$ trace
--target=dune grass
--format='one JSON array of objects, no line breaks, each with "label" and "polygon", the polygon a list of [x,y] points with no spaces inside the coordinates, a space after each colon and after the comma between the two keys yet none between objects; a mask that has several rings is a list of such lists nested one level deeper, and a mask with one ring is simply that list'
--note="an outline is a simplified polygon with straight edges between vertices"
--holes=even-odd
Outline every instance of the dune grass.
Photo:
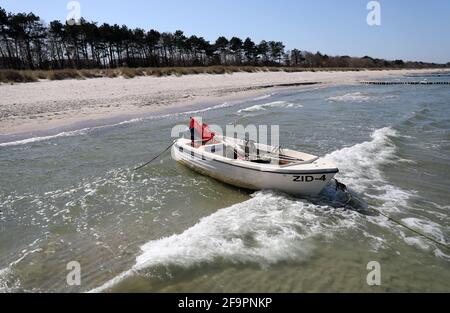
[{"label": "dune grass", "polygon": [[[153,68],[127,68],[105,69],[86,69],[80,70],[74,69],[52,70],[0,70],[0,83],[23,83],[36,82],[40,80],[54,80],[77,79],[86,79],[106,77],[108,78],[121,77],[128,79],[143,76],[153,76],[157,77],[172,76],[194,75],[201,74],[229,74],[241,72],[251,73],[260,72],[307,72],[330,71],[356,71],[367,70],[362,68],[315,68],[293,67],[273,67],[239,66],[211,66],[207,67],[175,67]],[[380,69],[369,69],[372,70],[382,70]]]},{"label": "dune grass", "polygon": [[38,81],[38,78],[33,73],[28,71],[6,70],[1,70],[0,73],[0,82],[3,83],[11,83],[30,82],[34,82]]}]

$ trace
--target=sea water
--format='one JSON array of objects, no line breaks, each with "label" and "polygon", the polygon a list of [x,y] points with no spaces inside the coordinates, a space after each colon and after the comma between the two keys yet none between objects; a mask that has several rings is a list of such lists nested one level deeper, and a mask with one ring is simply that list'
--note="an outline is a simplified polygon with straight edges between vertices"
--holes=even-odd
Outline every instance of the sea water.
[{"label": "sea water", "polygon": [[[404,85],[382,86],[351,85],[276,91],[251,99],[202,106],[185,113],[170,113],[137,119],[128,122],[77,129],[44,136],[37,136],[0,142],[0,291],[66,292],[103,291],[128,292],[239,292],[450,291],[450,251],[372,212],[374,208],[448,246],[450,241],[450,87],[443,85]],[[284,147],[319,155],[337,164],[340,170],[337,179],[346,184],[359,204],[344,205],[331,184],[318,198],[302,199],[271,191],[250,192],[232,187],[195,173],[173,161],[168,153],[151,165],[137,172],[132,169],[159,152],[174,140],[169,135],[174,125],[187,124],[190,115],[201,116],[205,122],[224,126],[228,124],[280,125],[280,144]],[[368,286],[368,263],[374,261],[380,265],[380,286]],[[80,265],[80,285],[68,284],[68,263],[75,261]],[[397,77],[396,80],[450,80],[449,75]]]}]

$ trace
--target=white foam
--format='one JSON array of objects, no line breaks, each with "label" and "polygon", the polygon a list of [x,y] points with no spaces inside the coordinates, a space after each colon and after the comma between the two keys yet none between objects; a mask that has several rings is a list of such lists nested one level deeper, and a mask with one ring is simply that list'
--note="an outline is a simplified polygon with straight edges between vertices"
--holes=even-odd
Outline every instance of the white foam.
[{"label": "white foam", "polygon": [[6,268],[0,269],[0,293],[4,293],[9,291],[9,288],[7,282],[7,278],[10,273],[10,268],[8,267]]},{"label": "white foam", "polygon": [[75,136],[82,135],[86,134],[89,129],[90,128],[84,128],[86,129],[74,130],[76,131],[63,132],[55,135],[38,137],[34,137],[16,141],[3,143],[0,143],[0,147],[18,146],[37,142],[45,141],[57,138],[66,137],[70,137]]},{"label": "white foam", "polygon": [[446,254],[441,250],[437,248],[437,249],[434,250],[434,252],[435,256],[441,258],[445,260],[450,261],[450,254]]},{"label": "white foam", "polygon": [[141,121],[144,119],[138,118],[133,119],[114,124],[98,126],[94,127],[86,128],[81,129],[72,131],[62,132],[55,135],[36,137],[29,138],[12,142],[0,143],[0,147],[4,147],[24,145],[38,142],[45,141],[58,138],[78,136],[85,135],[90,131],[104,128],[130,124],[136,123]]},{"label": "white foam", "polygon": [[373,199],[382,200],[381,208],[391,211],[397,211],[400,205],[406,206],[408,199],[413,195],[412,191],[405,191],[388,183],[383,176],[380,166],[398,161],[400,160],[396,155],[397,148],[390,138],[399,136],[397,131],[389,127],[375,130],[371,136],[372,140],[333,152],[325,156],[324,158],[337,164],[341,172],[336,176],[353,189]]},{"label": "white foam", "polygon": [[327,101],[340,102],[363,102],[368,101],[372,98],[369,95],[361,92],[356,92],[352,93],[348,93],[343,95],[330,97],[326,99]]},{"label": "white foam", "polygon": [[398,132],[389,127],[380,129],[375,130],[371,136],[372,140],[341,149],[328,154],[324,158],[337,164],[340,170],[340,178],[354,189],[358,191],[363,192],[367,187],[372,185],[374,181],[384,182],[379,166],[394,161],[396,158],[395,154],[396,148],[389,137],[396,137]]},{"label": "white foam", "polygon": [[231,106],[233,105],[226,102],[221,104],[209,107],[202,109],[190,111],[180,113],[175,115],[183,114],[184,115],[189,114],[193,114],[206,112],[211,110],[215,110],[223,108],[226,108]]},{"label": "white foam", "polygon": [[302,260],[310,255],[313,249],[312,242],[308,240],[319,234],[324,236],[323,240],[333,236],[333,231],[355,226],[351,219],[341,218],[330,220],[326,214],[322,215],[317,213],[322,212],[321,207],[298,199],[289,198],[284,195],[266,191],[255,193],[250,200],[222,209],[202,219],[195,225],[181,233],[167,237],[150,241],[141,247],[142,254],[137,257],[135,265],[129,270],[112,279],[100,287],[92,290],[92,292],[99,292],[107,290],[128,277],[144,269],[160,266],[174,266],[186,268],[205,263],[210,263],[218,259],[232,263],[248,263],[257,264],[264,268],[280,261],[295,261]]},{"label": "white foam", "polygon": [[135,268],[139,269],[160,264],[170,264],[184,267],[188,267],[200,262],[209,262],[219,257],[235,263],[242,263],[253,262],[265,265],[288,259],[294,259],[305,252],[305,247],[299,242],[312,234],[305,228],[305,234],[300,234],[295,230],[295,226],[302,227],[301,221],[309,218],[303,210],[304,203],[286,199],[282,196],[269,193],[258,193],[250,200],[221,210],[203,219],[197,224],[181,234],[150,242],[142,246],[143,254],[137,258]]},{"label": "white foam", "polygon": [[[0,292],[9,292],[14,288],[18,288],[21,282],[17,281],[9,282],[9,276],[13,274],[13,270],[15,266],[21,262],[26,258],[31,255],[35,253],[38,253],[44,251],[40,248],[38,248],[29,251],[25,248],[21,253],[23,254],[18,259],[10,263],[6,268],[0,269]],[[10,283],[12,283],[13,287],[9,286]],[[36,240],[35,242],[30,245],[30,246],[36,243]]]},{"label": "white foam", "polygon": [[264,110],[266,110],[269,108],[300,108],[304,107],[300,104],[297,104],[289,103],[285,101],[277,101],[273,102],[255,105],[250,107],[239,110],[238,113],[253,112]]},{"label": "white foam", "polygon": [[[366,142],[336,151],[325,156],[325,159],[336,163],[340,170],[338,178],[353,189],[361,193],[366,197],[376,200],[380,203],[376,208],[386,212],[400,212],[404,213],[404,208],[408,206],[408,200],[416,193],[410,190],[406,191],[396,186],[390,184],[383,176],[380,166],[391,163],[403,160],[396,156],[396,147],[391,138],[400,136],[394,129],[388,127],[374,131],[371,141]],[[430,243],[421,237],[408,235],[398,225],[394,225],[383,216],[377,216],[375,217],[367,217],[368,221],[387,228],[397,233],[407,244],[415,246],[425,250],[430,249]],[[401,220],[407,225],[419,231],[429,235],[438,241],[447,244],[440,225],[424,218],[417,218],[409,217]],[[447,258],[445,254],[439,252],[435,252],[436,256]],[[371,234],[364,234],[370,238]]]},{"label": "white foam", "polygon": [[266,94],[261,96],[260,96],[253,99],[253,101],[255,101],[264,100],[269,98],[272,97],[272,94]]},{"label": "white foam", "polygon": [[129,270],[124,272],[118,275],[112,279],[108,281],[99,287],[93,289],[88,291],[88,293],[98,293],[103,292],[113,287],[121,282],[127,278],[132,276],[135,275],[135,271],[131,269]]},{"label": "white foam", "polygon": [[446,239],[440,228],[440,225],[431,221],[417,218],[409,217],[411,218],[406,218],[402,219],[403,222],[410,227],[414,229],[416,229],[424,233],[429,235],[438,241],[444,244],[447,244]]}]

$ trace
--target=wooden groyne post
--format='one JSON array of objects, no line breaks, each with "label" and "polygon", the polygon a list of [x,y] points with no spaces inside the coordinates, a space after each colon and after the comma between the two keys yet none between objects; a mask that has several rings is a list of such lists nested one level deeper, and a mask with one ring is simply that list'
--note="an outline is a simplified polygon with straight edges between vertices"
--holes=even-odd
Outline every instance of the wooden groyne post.
[{"label": "wooden groyne post", "polygon": [[430,82],[432,81],[419,81],[421,82],[415,81],[406,82],[392,81],[364,81],[366,82],[361,82],[361,84],[370,85],[450,85],[450,81]]}]

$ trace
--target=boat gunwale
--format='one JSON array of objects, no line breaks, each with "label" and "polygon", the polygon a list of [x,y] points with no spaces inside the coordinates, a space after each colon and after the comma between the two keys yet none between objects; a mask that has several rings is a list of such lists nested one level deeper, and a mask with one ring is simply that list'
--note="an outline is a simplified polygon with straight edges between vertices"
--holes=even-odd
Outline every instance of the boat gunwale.
[{"label": "boat gunwale", "polygon": [[[178,144],[184,138],[179,138],[174,145],[174,148],[181,148],[183,149],[182,153],[185,153],[184,150],[188,150],[191,154],[190,156],[195,158],[197,154],[201,154],[201,157],[197,159],[205,160],[205,155],[209,159],[223,164],[260,172],[265,173],[288,175],[315,174],[335,174],[339,172],[339,169],[336,167],[332,168],[316,169],[300,169],[292,170],[287,167],[281,168],[283,167],[265,169],[252,163],[248,161],[237,160],[231,159],[212,153],[205,151],[199,151],[187,144]],[[193,151],[195,155],[191,155]],[[293,164],[294,166],[299,164]]]}]

